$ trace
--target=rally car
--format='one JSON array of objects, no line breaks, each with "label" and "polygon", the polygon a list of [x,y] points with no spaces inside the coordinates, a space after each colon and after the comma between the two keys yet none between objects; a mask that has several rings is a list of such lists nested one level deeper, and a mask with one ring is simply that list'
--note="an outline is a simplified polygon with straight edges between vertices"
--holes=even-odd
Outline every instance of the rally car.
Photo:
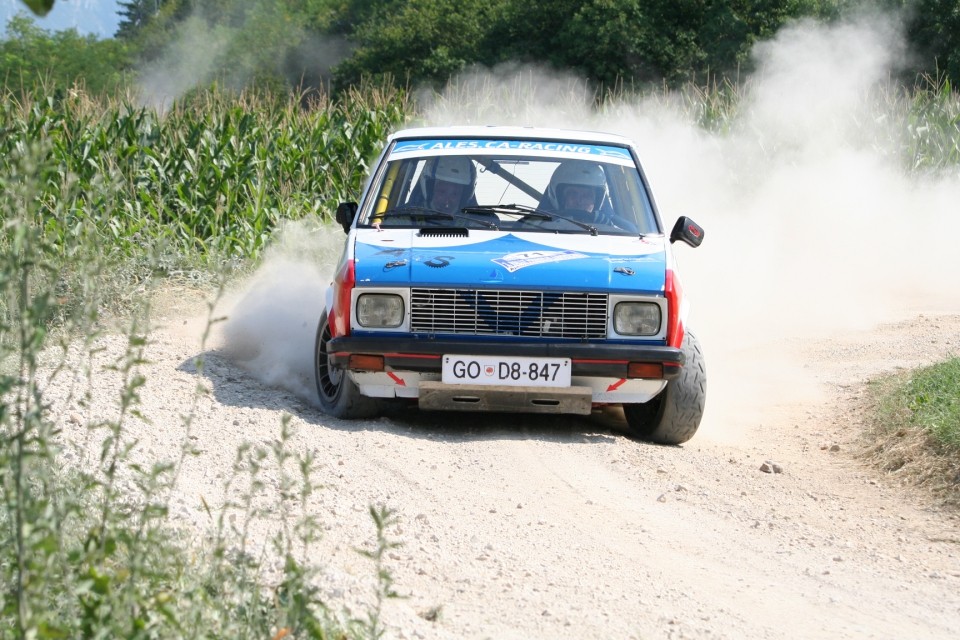
[{"label": "rally car", "polygon": [[447,127],[409,129],[390,135],[358,202],[340,203],[335,217],[348,236],[317,329],[315,352],[316,383],[322,410],[340,418],[373,417],[387,401],[415,403],[422,409],[587,414],[607,405],[621,405],[630,431],[636,437],[661,443],[680,444],[696,434],[704,410],[706,378],[701,346],[686,324],[687,304],[670,247],[678,239],[696,248],[705,237],[701,226],[681,216],[667,236],[633,142],[619,135],[522,127]]}]

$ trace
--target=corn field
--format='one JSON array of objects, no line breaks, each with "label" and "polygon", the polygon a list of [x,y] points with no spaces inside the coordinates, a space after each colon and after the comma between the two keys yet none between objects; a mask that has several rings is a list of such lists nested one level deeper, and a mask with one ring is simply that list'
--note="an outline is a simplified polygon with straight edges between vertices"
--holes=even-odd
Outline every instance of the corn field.
[{"label": "corn field", "polygon": [[283,100],[257,95],[200,94],[164,113],[136,106],[128,99],[96,100],[76,91],[64,97],[41,96],[19,101],[11,94],[4,96],[0,112],[0,183],[22,173],[26,155],[41,176],[36,196],[49,240],[64,245],[77,225],[94,224],[101,246],[128,256],[138,253],[144,243],[165,244],[176,259],[256,258],[279,221],[310,216],[328,217],[339,200],[357,197],[370,158],[378,151],[385,135],[406,117],[405,97],[398,93],[375,89],[357,89],[335,102],[321,96]]}]

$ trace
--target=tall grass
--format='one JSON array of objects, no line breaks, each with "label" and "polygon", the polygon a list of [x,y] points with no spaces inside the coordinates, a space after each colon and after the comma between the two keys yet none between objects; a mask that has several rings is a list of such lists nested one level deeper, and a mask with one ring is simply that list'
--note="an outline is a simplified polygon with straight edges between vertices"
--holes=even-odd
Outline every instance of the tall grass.
[{"label": "tall grass", "polygon": [[889,431],[898,431],[906,427],[922,431],[941,450],[960,458],[960,394],[956,393],[960,385],[960,357],[953,357],[941,363],[922,368],[895,379],[895,383],[888,383],[881,394],[878,409],[879,422]]},{"label": "tall grass", "polygon": [[960,454],[960,396],[955,392],[960,386],[960,358],[955,357],[947,361],[915,372],[900,391],[899,398],[909,410],[911,422],[929,432],[940,445],[956,454]]},{"label": "tall grass", "polygon": [[[151,288],[158,279],[184,269],[205,270],[211,283],[221,277],[225,261],[253,262],[280,219],[325,214],[339,198],[356,197],[367,161],[403,114],[403,96],[373,92],[334,104],[317,97],[304,108],[298,100],[279,102],[256,96],[198,96],[163,115],[120,100],[99,103],[79,94],[17,102],[8,95],[0,107],[0,539],[0,638],[265,638],[289,636],[308,638],[378,637],[384,632],[377,603],[366,619],[351,620],[328,607],[317,591],[310,550],[321,529],[308,510],[314,490],[312,457],[291,450],[289,420],[283,417],[279,441],[270,447],[242,447],[223,492],[231,499],[211,516],[217,524],[212,541],[199,548],[168,521],[167,504],[184,460],[192,453],[189,436],[194,410],[183,416],[185,437],[178,457],[145,466],[134,462],[130,424],[150,418],[140,414]],[[63,438],[48,390],[65,378],[70,396],[57,406],[85,406],[106,388],[114,394],[112,414],[85,425],[100,454],[88,457]],[[376,602],[392,594],[383,558],[393,520],[388,510],[374,510],[376,534],[371,570],[377,574]],[[266,557],[248,552],[250,525],[259,518],[286,525],[275,533],[269,555],[281,560],[279,572],[267,571]],[[107,333],[104,312],[122,308],[123,324]],[[274,496],[260,476],[269,470],[281,477],[281,492]]]},{"label": "tall grass", "polygon": [[899,375],[873,381],[870,388],[872,408],[870,419],[872,428],[869,434],[868,456],[881,468],[928,489],[946,503],[960,507],[960,358],[952,357],[942,362]]},{"label": "tall grass", "polygon": [[[130,423],[149,419],[140,413],[140,394],[143,390],[148,308],[129,313],[125,332],[101,332],[96,302],[97,283],[107,263],[94,238],[78,233],[72,238],[93,248],[60,247],[59,236],[47,232],[42,186],[30,176],[49,175],[43,148],[25,151],[0,196],[0,294],[6,308],[0,327],[0,639],[71,638],[376,638],[385,632],[379,616],[381,599],[392,596],[390,572],[384,567],[384,552],[395,545],[387,530],[396,523],[388,509],[371,509],[376,534],[370,557],[378,584],[367,619],[350,619],[330,608],[319,596],[312,550],[322,525],[311,515],[310,502],[315,489],[313,455],[292,450],[289,415],[280,419],[280,437],[268,446],[241,446],[224,487],[225,505],[209,515],[216,524],[209,544],[196,544],[169,523],[167,506],[183,461],[192,454],[190,430],[198,401],[207,391],[199,384],[183,418],[183,438],[179,457],[146,465],[135,463]],[[60,378],[67,378],[68,398],[58,398],[58,407],[89,406],[94,393],[114,393],[112,412],[85,425],[97,454],[63,439],[48,391]],[[88,313],[57,317],[57,269],[84,268],[80,281]],[[255,522],[280,522],[268,554],[254,554],[250,548],[250,531]],[[263,478],[265,472],[280,477],[278,493]],[[272,570],[268,558],[280,559],[279,571]]]}]

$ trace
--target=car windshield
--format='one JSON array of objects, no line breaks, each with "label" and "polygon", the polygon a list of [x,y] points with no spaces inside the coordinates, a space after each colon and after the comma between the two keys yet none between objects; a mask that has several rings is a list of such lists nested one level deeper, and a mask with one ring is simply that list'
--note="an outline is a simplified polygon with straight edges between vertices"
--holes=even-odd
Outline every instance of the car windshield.
[{"label": "car windshield", "polygon": [[647,191],[632,155],[625,147],[529,140],[400,140],[390,150],[374,178],[365,210],[361,212],[359,227],[416,228],[438,226],[533,232],[602,235],[641,235],[659,232]]}]

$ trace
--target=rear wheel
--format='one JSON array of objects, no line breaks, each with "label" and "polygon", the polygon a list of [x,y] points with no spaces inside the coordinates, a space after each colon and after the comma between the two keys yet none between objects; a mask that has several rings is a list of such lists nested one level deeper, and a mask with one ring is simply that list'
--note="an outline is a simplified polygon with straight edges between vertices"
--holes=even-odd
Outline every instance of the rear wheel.
[{"label": "rear wheel", "polygon": [[703,355],[698,339],[688,331],[681,346],[684,356],[684,363],[679,377],[668,382],[666,388],[655,398],[643,404],[625,404],[623,408],[630,433],[638,438],[662,444],[680,444],[692,438],[698,429],[705,408],[706,386],[706,375]]},{"label": "rear wheel", "polygon": [[330,367],[327,351],[327,345],[331,338],[331,333],[327,319],[327,313],[323,312],[318,326],[315,347],[315,374],[320,406],[324,412],[335,417],[348,419],[374,417],[378,412],[378,402],[374,399],[361,395],[357,386],[350,378],[346,371]]}]

